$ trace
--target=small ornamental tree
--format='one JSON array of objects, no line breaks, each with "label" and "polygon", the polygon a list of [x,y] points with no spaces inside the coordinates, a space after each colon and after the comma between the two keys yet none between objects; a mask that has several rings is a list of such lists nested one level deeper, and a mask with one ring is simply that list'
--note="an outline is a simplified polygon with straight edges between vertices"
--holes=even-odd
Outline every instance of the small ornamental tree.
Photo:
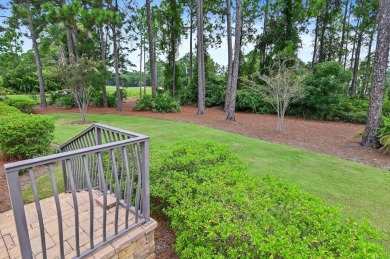
[{"label": "small ornamental tree", "polygon": [[290,104],[304,97],[303,88],[304,72],[299,65],[299,61],[292,59],[277,58],[273,64],[267,70],[269,74],[255,74],[253,78],[248,78],[244,79],[245,85],[250,88],[256,93],[266,102],[270,103],[276,110],[278,117],[277,129],[280,133],[284,128],[284,119],[286,110]]},{"label": "small ornamental tree", "polygon": [[93,87],[101,84],[98,84],[98,81],[105,80],[104,66],[102,62],[82,57],[79,61],[68,65],[61,66],[62,78],[63,82],[65,83],[66,87],[72,90],[72,93],[79,108],[81,116],[83,122],[87,122],[87,109],[90,102],[93,91]]}]

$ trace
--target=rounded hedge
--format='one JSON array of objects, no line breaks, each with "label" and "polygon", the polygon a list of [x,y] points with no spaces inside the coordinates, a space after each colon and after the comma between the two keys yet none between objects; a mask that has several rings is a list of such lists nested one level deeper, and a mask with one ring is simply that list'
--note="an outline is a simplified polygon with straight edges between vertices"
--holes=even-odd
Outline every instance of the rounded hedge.
[{"label": "rounded hedge", "polygon": [[6,103],[0,102],[0,117],[5,116],[19,114],[21,114],[20,110],[14,107],[7,105]]},{"label": "rounded hedge", "polygon": [[48,152],[51,142],[54,137],[54,121],[51,117],[36,115],[24,114],[17,110],[16,108],[0,103],[0,150],[4,159],[26,159],[42,155]]},{"label": "rounded hedge", "polygon": [[152,157],[151,178],[151,195],[160,201],[177,236],[176,250],[182,258],[324,258],[381,258],[385,255],[382,247],[375,242],[380,235],[366,223],[343,218],[337,208],[325,206],[319,199],[302,191],[297,187],[274,178],[253,176],[249,175],[243,162],[229,151],[227,147],[208,142],[196,142],[188,141],[173,146],[166,151]]},{"label": "rounded hedge", "polygon": [[22,98],[18,98],[6,99],[5,102],[8,105],[16,108],[20,110],[21,112],[30,114],[34,112],[34,106],[38,103],[32,99],[26,98],[20,97]]}]

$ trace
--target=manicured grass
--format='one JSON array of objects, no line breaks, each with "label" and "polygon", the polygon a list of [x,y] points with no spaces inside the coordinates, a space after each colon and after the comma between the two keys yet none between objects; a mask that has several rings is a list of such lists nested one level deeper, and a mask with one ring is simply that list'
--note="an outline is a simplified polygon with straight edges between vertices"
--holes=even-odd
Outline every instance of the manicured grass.
[{"label": "manicured grass", "polygon": [[[140,96],[140,88],[138,87],[125,87],[126,91],[127,91],[128,97],[132,97],[139,98]],[[107,92],[110,93],[114,93],[116,91],[116,87],[114,86],[107,86]],[[151,87],[146,87],[147,94],[151,94]],[[144,93],[144,89],[142,87],[142,94]]]},{"label": "manicured grass", "polygon": [[[322,199],[329,205],[340,205],[346,217],[361,218],[366,218],[376,227],[380,228],[385,234],[390,235],[390,222],[388,218],[390,214],[390,208],[389,204],[390,198],[390,173],[384,170],[326,155],[296,149],[214,129],[187,123],[182,123],[137,117],[110,115],[88,115],[89,120],[140,133],[151,136],[151,149],[160,149],[180,140],[201,139],[211,139],[218,143],[226,144],[240,157],[248,164],[250,173],[258,175],[269,175],[279,177]],[[79,119],[79,114],[54,114],[57,124],[55,135],[55,142],[59,144],[63,143],[78,133],[89,125],[75,125],[70,123]],[[384,245],[386,249],[390,253],[390,240],[385,240]]]}]

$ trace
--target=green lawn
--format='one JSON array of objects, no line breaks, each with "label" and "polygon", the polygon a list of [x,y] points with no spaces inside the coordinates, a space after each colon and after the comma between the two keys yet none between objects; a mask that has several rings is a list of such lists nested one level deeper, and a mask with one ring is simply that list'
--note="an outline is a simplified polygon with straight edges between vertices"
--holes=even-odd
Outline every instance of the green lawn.
[{"label": "green lawn", "polygon": [[[128,97],[134,97],[139,98],[140,96],[140,88],[138,87],[125,87],[126,91],[127,91]],[[116,91],[116,87],[114,86],[106,86],[107,88],[107,92],[110,93],[114,93]],[[151,87],[146,87],[147,94],[151,94]],[[144,93],[144,89],[142,87],[142,94]]]},{"label": "green lawn", "polygon": [[[219,143],[227,144],[237,155],[247,162],[251,174],[276,176],[299,186],[304,190],[324,200],[327,205],[339,205],[347,217],[366,218],[375,226],[381,229],[385,234],[390,234],[390,222],[387,218],[390,214],[390,173],[384,170],[366,165],[348,161],[335,157],[288,147],[214,129],[187,123],[182,123],[138,117],[111,115],[91,115],[87,116],[89,120],[145,134],[151,136],[151,149],[158,149],[181,140],[198,139],[211,139]],[[78,133],[89,125],[75,125],[69,123],[80,119],[78,114],[54,114],[57,124],[55,135],[55,142],[61,144]],[[390,240],[387,240],[384,244],[387,251],[390,252]]]}]

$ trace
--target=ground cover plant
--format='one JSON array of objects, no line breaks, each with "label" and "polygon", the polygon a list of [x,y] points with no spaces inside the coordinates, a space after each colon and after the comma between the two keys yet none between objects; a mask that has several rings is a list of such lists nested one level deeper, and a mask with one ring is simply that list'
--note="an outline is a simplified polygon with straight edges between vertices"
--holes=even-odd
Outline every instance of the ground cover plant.
[{"label": "ground cover plant", "polygon": [[168,148],[153,157],[151,172],[151,195],[160,199],[160,203],[171,220],[171,224],[177,236],[177,253],[184,258],[231,258],[246,257],[250,258],[319,257],[384,257],[382,246],[366,240],[376,240],[377,233],[366,224],[351,220],[343,221],[337,208],[324,206],[319,199],[307,194],[296,187],[272,177],[249,176],[243,162],[236,156],[232,154],[227,146],[216,144],[210,141],[185,141]]},{"label": "ground cover plant", "polygon": [[[390,193],[387,187],[390,183],[390,176],[387,171],[377,168],[318,153],[310,152],[230,133],[188,123],[181,123],[162,120],[125,116],[104,115],[90,115],[90,120],[128,130],[139,132],[151,136],[151,149],[163,149],[175,142],[185,140],[193,140],[201,138],[212,139],[218,143],[228,145],[234,154],[248,164],[249,175],[265,176],[266,175],[275,176],[294,184],[309,193],[320,198],[328,205],[340,205],[343,215],[359,219],[366,218],[376,227],[381,229],[383,233],[388,235],[390,227],[388,217],[390,210],[388,203],[390,199]],[[54,114],[50,115],[56,120],[56,128],[54,142],[61,144],[73,137],[89,125],[70,124],[79,118],[77,114]],[[390,252],[390,243],[388,237],[383,243],[388,253]]]}]

